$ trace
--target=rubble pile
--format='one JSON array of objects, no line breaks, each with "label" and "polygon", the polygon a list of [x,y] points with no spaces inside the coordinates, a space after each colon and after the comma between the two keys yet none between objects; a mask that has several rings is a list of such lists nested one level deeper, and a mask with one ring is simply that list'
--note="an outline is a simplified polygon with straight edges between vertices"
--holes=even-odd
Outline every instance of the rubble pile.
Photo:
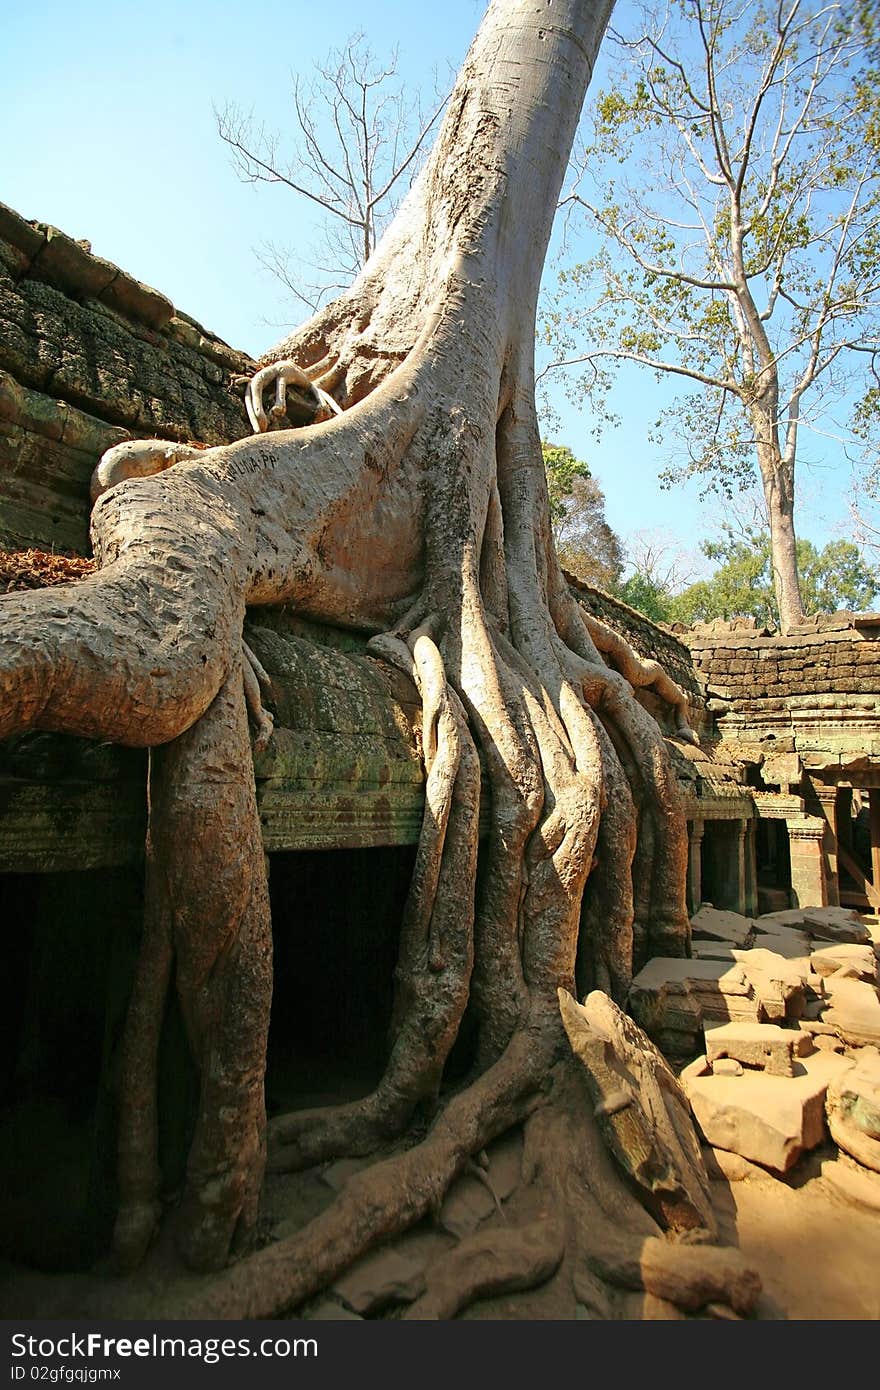
[{"label": "rubble pile", "polygon": [[666,1054],[681,1063],[680,1078],[702,1137],[714,1149],[734,1154],[778,1175],[788,1173],[802,1155],[833,1139],[840,1157],[822,1164],[822,1174],[848,1199],[880,1209],[880,1003],[878,954],[867,927],[857,913],[841,907],[801,908],[750,918],[704,905],[692,920],[692,959],[653,958],[634,979],[628,1001],[629,1013]]}]

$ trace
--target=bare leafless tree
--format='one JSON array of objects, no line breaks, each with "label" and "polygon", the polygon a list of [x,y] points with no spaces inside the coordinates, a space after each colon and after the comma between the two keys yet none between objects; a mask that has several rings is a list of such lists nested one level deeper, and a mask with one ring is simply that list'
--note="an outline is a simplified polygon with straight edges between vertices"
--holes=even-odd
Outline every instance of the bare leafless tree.
[{"label": "bare leafless tree", "polygon": [[[293,134],[274,131],[232,102],[215,111],[218,133],[232,151],[234,166],[243,182],[279,184],[319,207],[324,215],[319,241],[311,259],[293,269],[290,249],[267,242],[258,253],[260,261],[284,283],[296,300],[315,310],[327,295],[346,288],[369,259],[383,231],[422,164],[426,140],[446,101],[436,95],[427,111],[419,94],[409,93],[398,79],[398,53],[395,48],[385,63],[376,58],[361,34],[355,34],[316,67],[310,80],[295,74],[293,84]],[[300,274],[303,268],[312,275],[311,281]]]}]

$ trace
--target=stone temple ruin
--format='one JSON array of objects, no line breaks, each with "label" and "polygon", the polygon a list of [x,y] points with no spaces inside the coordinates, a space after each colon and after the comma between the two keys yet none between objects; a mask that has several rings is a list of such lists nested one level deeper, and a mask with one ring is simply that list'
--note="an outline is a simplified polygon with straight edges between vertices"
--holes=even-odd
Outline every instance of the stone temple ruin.
[{"label": "stone temple ruin", "polygon": [[[606,594],[577,584],[583,606],[660,664],[686,694],[699,747],[669,738],[688,823],[692,958],[642,960],[630,994],[629,1014],[677,1065],[703,1137],[714,1150],[786,1174],[805,1152],[826,1145],[828,1178],[855,1201],[880,1209],[880,1002],[872,927],[880,910],[880,615],[839,613],[812,621],[785,638],[742,623],[718,623],[685,632],[661,629]],[[0,744],[0,902],[6,927],[0,1115],[0,1255],[14,1267],[60,1272],[85,1268],[106,1250],[114,1214],[114,1069],[140,931],[146,753],[38,732]],[[416,692],[406,679],[367,657],[359,636],[317,627],[283,611],[259,610],[247,628],[247,641],[273,680],[275,736],[255,761],[258,800],[270,878],[277,968],[269,1047],[268,1102],[275,1110],[358,1094],[381,1071],[399,919],[422,817],[423,777]],[[249,434],[242,387],[257,367],[158,295],[59,231],[0,210],[0,589],[69,578],[76,568],[45,557],[88,555],[89,478],[101,453],[127,438],[147,436],[215,444]],[[162,1164],[172,1194],[185,1158],[195,1085],[179,1020],[171,1009],[163,1041]],[[469,1178],[478,1196],[446,1201],[445,1229],[455,1235],[493,1212],[493,1198]],[[368,1313],[377,1303],[357,1288],[338,1291],[339,1316]],[[290,392],[288,424],[308,424],[311,406]],[[495,1202],[517,1181],[507,1157],[496,1175]],[[664,727],[669,711],[646,689],[638,697]]]}]

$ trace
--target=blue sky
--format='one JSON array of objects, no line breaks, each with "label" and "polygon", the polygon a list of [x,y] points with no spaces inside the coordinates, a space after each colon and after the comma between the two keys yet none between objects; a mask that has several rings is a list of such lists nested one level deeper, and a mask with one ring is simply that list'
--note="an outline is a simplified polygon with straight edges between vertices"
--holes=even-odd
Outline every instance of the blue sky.
[{"label": "blue sky", "polygon": [[[182,309],[237,347],[259,355],[302,316],[285,303],[282,287],[258,264],[254,250],[266,241],[306,246],[315,236],[309,207],[283,188],[239,183],[216,129],[212,106],[232,101],[279,130],[290,125],[291,73],[310,74],[312,64],[361,28],[378,56],[397,45],[406,82],[429,88],[433,65],[458,67],[483,13],[483,0],[447,0],[429,7],[398,0],[376,0],[368,7],[345,0],[323,7],[301,3],[240,5],[229,0],[154,0],[151,4],[98,0],[44,0],[40,5],[6,6],[0,65],[0,198],[26,217],[52,223],[167,295]],[[659,532],[687,551],[725,519],[720,502],[702,504],[693,485],[663,493],[656,480],[662,461],[646,436],[666,396],[646,372],[622,376],[614,403],[624,422],[595,445],[588,418],[556,392],[561,424],[554,437],[588,460],[606,494],[608,522],[625,538],[635,531]],[[815,444],[816,469],[804,471],[799,531],[821,542],[840,532],[847,514],[839,493],[847,481],[829,446]]]}]

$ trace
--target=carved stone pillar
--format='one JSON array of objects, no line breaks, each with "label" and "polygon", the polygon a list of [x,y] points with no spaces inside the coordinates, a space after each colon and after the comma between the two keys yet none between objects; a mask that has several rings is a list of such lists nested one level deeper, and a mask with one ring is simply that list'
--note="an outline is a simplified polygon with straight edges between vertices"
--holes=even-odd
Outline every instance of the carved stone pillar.
[{"label": "carved stone pillar", "polygon": [[743,819],[731,823],[731,845],[732,853],[728,897],[734,911],[744,915],[746,911],[746,880],[747,876],[745,847],[748,822]]},{"label": "carved stone pillar", "polygon": [[826,824],[823,818],[805,816],[801,819],[787,819],[790,849],[792,906],[826,906],[828,902],[823,847]]},{"label": "carved stone pillar", "polygon": [[817,782],[811,782],[815,807],[824,822],[823,849],[827,896],[828,905],[840,905],[839,888],[837,812],[837,788]]},{"label": "carved stone pillar", "polygon": [[870,836],[871,848],[872,881],[875,892],[880,890],[880,789],[871,789],[869,793]]},{"label": "carved stone pillar", "polygon": [[757,916],[758,910],[757,840],[757,819],[753,818],[741,823],[744,828],[744,913],[748,916]]},{"label": "carved stone pillar", "polygon": [[687,903],[691,917],[698,911],[702,900],[702,845],[704,830],[704,821],[698,818],[688,822],[689,850],[687,888]]}]

